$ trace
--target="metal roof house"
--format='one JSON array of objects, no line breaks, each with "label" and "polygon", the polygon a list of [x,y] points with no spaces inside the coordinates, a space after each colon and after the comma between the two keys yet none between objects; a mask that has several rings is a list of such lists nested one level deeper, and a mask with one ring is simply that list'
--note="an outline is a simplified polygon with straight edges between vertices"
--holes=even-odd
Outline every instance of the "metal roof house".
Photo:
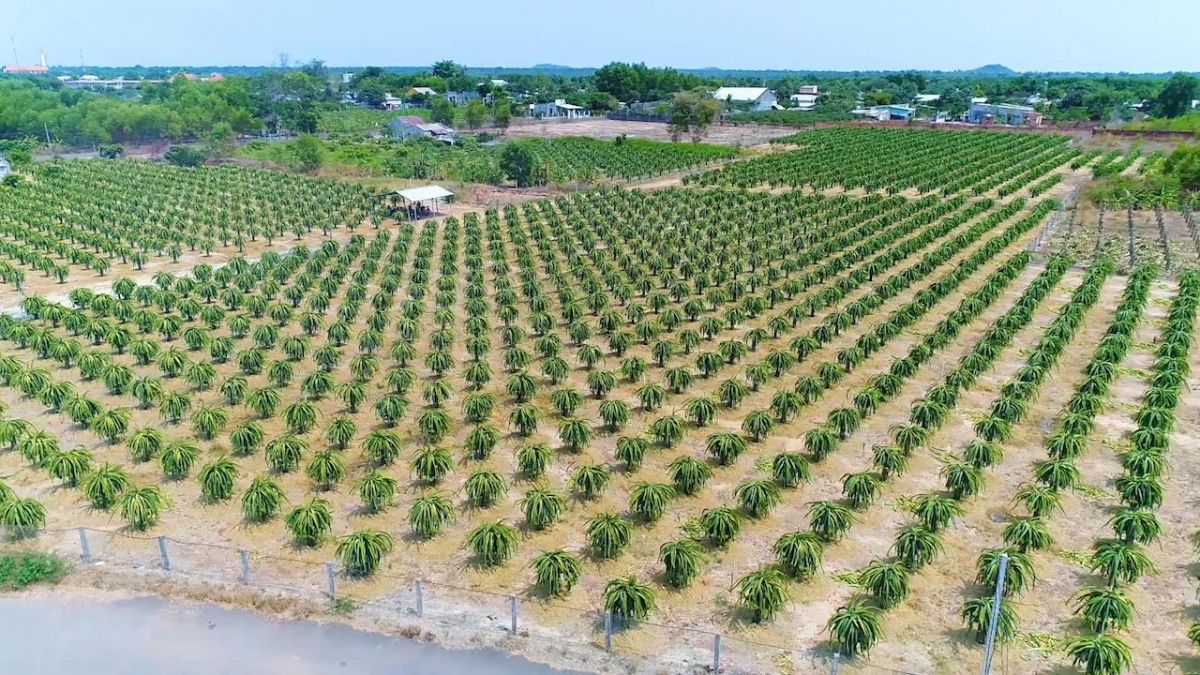
[{"label": "metal roof house", "polygon": [[972,105],[967,114],[967,122],[974,124],[998,124],[1018,126],[1040,126],[1044,116],[1031,107],[1011,104],[993,103],[977,103]]},{"label": "metal roof house", "polygon": [[395,138],[406,139],[422,135],[432,137],[441,141],[453,144],[455,139],[455,130],[443,124],[429,122],[419,117],[411,116],[402,116],[394,119],[386,125],[390,135]]},{"label": "metal roof house", "polygon": [[755,111],[770,110],[778,104],[775,94],[771,89],[764,87],[720,87],[713,94],[713,98],[719,101],[740,104],[749,104],[749,109]]},{"label": "metal roof house", "polygon": [[880,121],[898,120],[905,121],[911,120],[916,114],[916,109],[910,106],[892,104],[894,105],[882,105],[864,109],[860,108],[851,111],[852,114],[859,114]]},{"label": "metal roof house", "polygon": [[566,103],[565,99],[557,99],[553,102],[532,104],[529,109],[531,117],[540,118],[562,118],[573,119],[590,117],[592,112],[584,107]]}]

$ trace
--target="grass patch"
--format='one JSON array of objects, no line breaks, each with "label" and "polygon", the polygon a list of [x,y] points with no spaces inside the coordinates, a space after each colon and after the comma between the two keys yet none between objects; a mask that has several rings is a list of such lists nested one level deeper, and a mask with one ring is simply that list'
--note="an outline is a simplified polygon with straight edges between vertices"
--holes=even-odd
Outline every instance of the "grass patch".
[{"label": "grass patch", "polygon": [[1057,552],[1057,557],[1069,563],[1085,567],[1089,567],[1091,562],[1091,557],[1087,552],[1075,550],[1068,549]]},{"label": "grass patch", "polygon": [[1049,656],[1061,651],[1064,641],[1048,633],[1024,633],[1019,636],[1020,641],[1027,647],[1037,652],[1043,656]]},{"label": "grass patch", "polygon": [[346,597],[336,597],[330,601],[330,610],[334,615],[344,616],[353,612],[358,608],[358,604],[353,599]]},{"label": "grass patch", "polygon": [[0,590],[19,590],[38,583],[55,584],[65,577],[68,569],[64,560],[55,555],[32,552],[8,553],[0,557]]}]

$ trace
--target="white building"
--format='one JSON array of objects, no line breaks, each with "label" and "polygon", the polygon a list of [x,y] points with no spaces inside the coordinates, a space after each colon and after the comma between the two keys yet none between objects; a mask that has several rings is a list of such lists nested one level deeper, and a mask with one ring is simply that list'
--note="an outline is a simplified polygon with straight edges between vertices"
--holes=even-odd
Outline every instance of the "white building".
[{"label": "white building", "polygon": [[789,97],[793,108],[804,111],[810,111],[815,108],[820,95],[817,85],[806,85],[800,87],[797,92]]},{"label": "white building", "polygon": [[591,117],[590,111],[580,106],[569,104],[563,99],[556,99],[554,102],[533,104],[529,106],[530,116],[536,118],[560,118],[573,119]]},{"label": "white building", "polygon": [[8,162],[4,157],[0,156],[0,179],[1,179],[9,174],[11,170],[11,168]]},{"label": "white building", "polygon": [[940,94],[917,94],[914,99],[914,102],[918,104],[926,104],[926,105],[940,101]]},{"label": "white building", "polygon": [[724,102],[730,102],[736,104],[749,104],[749,109],[755,111],[770,110],[777,105],[777,100],[773,91],[765,87],[720,87],[714,93],[712,98]]}]

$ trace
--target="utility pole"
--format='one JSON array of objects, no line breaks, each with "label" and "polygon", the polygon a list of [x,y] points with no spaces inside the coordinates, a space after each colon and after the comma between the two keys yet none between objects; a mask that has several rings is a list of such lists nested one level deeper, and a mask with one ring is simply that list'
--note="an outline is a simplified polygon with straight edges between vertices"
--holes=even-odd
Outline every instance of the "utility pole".
[{"label": "utility pole", "polygon": [[48,123],[44,122],[44,128],[47,146],[48,149],[50,149],[52,145],[50,134],[48,128]]}]

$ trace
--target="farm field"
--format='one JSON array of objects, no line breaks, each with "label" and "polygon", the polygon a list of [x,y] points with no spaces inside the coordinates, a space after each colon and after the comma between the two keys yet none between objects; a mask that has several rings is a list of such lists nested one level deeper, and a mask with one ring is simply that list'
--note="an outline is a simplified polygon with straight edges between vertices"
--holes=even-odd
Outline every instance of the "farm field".
[{"label": "farm field", "polygon": [[[608,609],[627,625],[614,636],[614,652],[636,658],[636,671],[701,672],[712,664],[711,634],[728,635],[728,672],[768,673],[822,671],[835,651],[849,672],[976,673],[1001,552],[1009,557],[997,666],[1007,672],[1075,672],[1073,662],[1098,655],[1141,672],[1169,672],[1193,664],[1195,521],[1185,486],[1200,477],[1195,331],[1200,275],[1179,268],[1060,254],[1052,238],[1042,257],[1029,249],[1059,208],[1060,178],[1098,158],[1053,136],[832,128],[800,135],[801,149],[734,162],[673,188],[646,191],[607,187],[418,223],[361,228],[344,239],[137,282],[114,283],[111,297],[76,288],[62,304],[32,295],[19,302],[28,318],[0,317],[0,523],[30,526],[31,544],[77,552],[74,527],[114,529],[301,561],[276,582],[320,587],[320,563],[338,561],[342,594],[359,601],[400,596],[416,579],[520,597],[534,658],[542,642],[596,642],[595,610]],[[180,554],[180,567],[237,564],[199,546]],[[463,609],[459,629],[481,629],[487,609]],[[114,537],[101,544],[115,560],[138,543]],[[298,212],[284,211],[279,225],[288,231]]]},{"label": "farm field", "polygon": [[[574,136],[610,140],[622,136],[649,140],[668,141],[670,136],[667,124],[622,121],[596,117],[592,118],[569,120],[553,120],[515,119],[512,126],[504,132],[506,136],[516,138],[538,137],[545,138],[569,137]],[[703,142],[714,144],[749,148],[767,143],[774,139],[795,133],[794,127],[757,125],[720,125],[710,127]]]},{"label": "farm field", "polygon": [[366,224],[378,201],[367,191],[352,184],[291,177],[275,172],[228,166],[196,171],[142,161],[76,161],[38,164],[26,189],[0,191],[0,278],[33,294],[62,292],[67,282],[106,285],[110,277],[184,269],[193,265],[221,263],[238,256],[257,256],[274,246],[283,250],[314,236],[346,233]]}]

